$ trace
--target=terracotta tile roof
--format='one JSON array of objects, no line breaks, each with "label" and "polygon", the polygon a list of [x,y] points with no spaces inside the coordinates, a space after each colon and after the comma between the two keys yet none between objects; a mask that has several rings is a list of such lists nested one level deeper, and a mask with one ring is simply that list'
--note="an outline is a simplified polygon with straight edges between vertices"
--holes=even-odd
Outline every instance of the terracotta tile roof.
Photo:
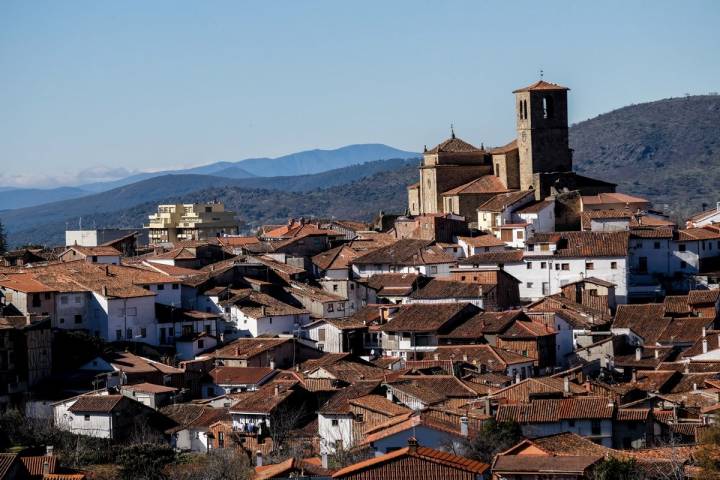
[{"label": "terracotta tile roof", "polygon": [[688,304],[692,305],[709,304],[716,304],[720,298],[720,289],[714,289],[712,290],[691,290],[688,295]]},{"label": "terracotta tile roof", "polygon": [[664,318],[664,304],[654,304],[636,305],[618,305],[612,328],[629,328],[644,339],[646,344],[654,344],[659,338],[661,333],[670,321],[670,319]]},{"label": "terracotta tile roof", "polygon": [[522,339],[533,339],[540,337],[554,335],[557,333],[554,329],[538,321],[516,321],[509,329],[500,334],[500,338],[507,340]]},{"label": "terracotta tile roof", "polygon": [[586,196],[581,196],[583,205],[597,205],[623,203],[627,204],[634,203],[649,203],[648,199],[617,192],[612,193],[600,193],[596,195]]},{"label": "terracotta tile roof", "polygon": [[450,398],[473,398],[477,397],[476,392],[469,388],[458,378],[451,375],[406,375],[385,383],[389,388],[403,392],[416,398],[429,405],[438,403]]},{"label": "terracotta tile roof", "polygon": [[703,328],[709,329],[715,319],[703,317],[689,317],[687,318],[673,318],[669,324],[663,330],[658,340],[660,343],[667,344],[690,343],[695,343],[702,335]]},{"label": "terracotta tile roof", "polygon": [[[556,243],[557,249],[553,252],[548,252],[548,256],[559,257],[626,257],[628,253],[628,245],[629,235],[628,231],[614,232],[603,232],[582,231],[578,232],[536,233],[527,243],[531,245],[539,243]],[[542,255],[533,255],[533,258],[547,256]]]},{"label": "terracotta tile roof", "polygon": [[389,400],[383,395],[370,394],[353,399],[349,401],[350,404],[388,416],[393,416],[406,414],[412,411],[409,408],[395,403]]},{"label": "terracotta tile roof", "polygon": [[73,250],[85,256],[120,256],[121,252],[114,248],[110,246],[93,246],[95,247],[74,245],[68,247],[68,250]]},{"label": "terracotta tile roof", "polygon": [[124,401],[129,401],[122,395],[90,395],[78,397],[78,399],[68,410],[74,413],[76,412],[81,413],[85,412],[92,413],[109,413],[118,410],[122,405]]},{"label": "terracotta tile roof", "polygon": [[505,242],[498,238],[492,234],[484,234],[474,237],[467,237],[461,236],[457,237],[458,241],[462,241],[471,246],[476,247],[494,247],[505,246]]},{"label": "terracotta tile roof", "polygon": [[136,392],[151,393],[155,394],[176,392],[178,390],[177,388],[160,385],[145,382],[137,384],[129,385],[123,385],[122,389]]},{"label": "terracotta tile roof", "polygon": [[720,239],[720,230],[712,227],[704,227],[702,228],[690,228],[677,231],[677,240],[680,241],[711,240]]},{"label": "terracotta tile roof", "polygon": [[679,314],[690,314],[691,311],[688,304],[688,295],[667,295],[664,300],[663,303],[666,314],[670,313]]},{"label": "terracotta tile roof", "polygon": [[256,356],[272,350],[281,346],[281,345],[293,341],[289,338],[240,338],[217,350],[212,354],[215,358],[242,359],[250,359]]},{"label": "terracotta tile roof", "polygon": [[498,147],[492,148],[487,152],[494,155],[497,154],[504,154],[518,149],[517,140],[515,139],[505,145]]},{"label": "terracotta tile roof", "polygon": [[249,317],[258,318],[269,316],[299,315],[310,313],[306,310],[289,305],[269,295],[250,289],[244,289],[242,290],[233,290],[232,295],[229,299],[221,301],[219,305],[232,305],[236,307]]},{"label": "terracotta tile roof", "polygon": [[569,88],[553,83],[542,80],[538,80],[537,82],[532,83],[532,84],[522,88],[514,90],[513,93],[527,92],[532,91],[565,91],[569,90]]},{"label": "terracotta tile roof", "polygon": [[511,323],[517,320],[528,320],[521,310],[508,310],[500,312],[480,312],[451,330],[441,335],[444,338],[479,338],[486,334],[498,333],[507,329]]},{"label": "terracotta tile roof", "polygon": [[28,473],[32,477],[38,477],[43,478],[45,464],[47,463],[47,473],[55,473],[57,462],[57,457],[53,455],[44,455],[42,456],[26,456],[20,457],[20,459]]},{"label": "terracotta tile roof", "polygon": [[571,432],[564,432],[562,433],[534,438],[528,442],[548,452],[558,456],[603,456],[613,450],[598,444],[586,438]]},{"label": "terracotta tile roof", "polygon": [[479,308],[469,303],[432,303],[428,304],[410,304],[402,305],[398,311],[391,320],[379,327],[380,331],[391,332],[413,331],[416,332],[440,332],[444,328],[450,327],[454,323],[471,316],[479,311]]},{"label": "terracotta tile roof", "polygon": [[208,374],[215,384],[220,385],[230,385],[257,384],[268,379],[277,371],[266,367],[239,367],[221,366],[213,369]]},{"label": "terracotta tile roof", "polygon": [[56,290],[45,284],[37,280],[33,274],[27,273],[18,273],[16,274],[10,274],[3,278],[0,277],[0,286],[9,289],[21,292],[30,293],[35,293],[52,292]]},{"label": "terracotta tile roof", "polygon": [[[489,470],[489,465],[484,463],[426,447],[407,447],[348,466],[334,473],[332,478],[343,478],[365,472],[364,478],[383,478],[389,480],[395,480],[389,473],[379,471],[388,463],[396,462],[403,458],[410,457],[434,464],[479,475]],[[438,480],[447,478],[441,470],[435,469],[429,470],[422,467],[422,472],[413,472],[405,470],[401,478],[425,478],[429,480]],[[373,470],[378,471],[375,477],[369,473]],[[437,474],[429,475],[429,471],[435,471]]]},{"label": "terracotta tile roof", "polygon": [[389,273],[385,274],[376,274],[370,277],[366,281],[366,285],[370,288],[377,291],[378,295],[387,296],[400,295],[402,296],[407,295],[420,286],[424,281],[420,275],[415,273]]},{"label": "terracotta tile roof", "polygon": [[352,261],[361,255],[346,244],[338,247],[328,250],[312,257],[312,263],[322,270],[337,269],[347,269]]},{"label": "terracotta tile roof", "polygon": [[[349,359],[315,367],[323,370],[336,379],[341,380],[349,384],[353,384],[359,380],[379,380],[383,379],[387,372],[383,369],[362,360]],[[311,373],[310,369],[307,373]]]},{"label": "terracotta tile roof", "polygon": [[486,344],[480,345],[443,345],[439,346],[432,352],[427,354],[426,357],[437,355],[439,360],[452,360],[456,362],[462,361],[477,365],[483,365],[487,366],[489,371],[504,372],[509,365],[523,363],[527,363],[532,360],[519,354],[493,346]]},{"label": "terracotta tile roof", "polygon": [[43,480],[84,480],[87,478],[85,474],[77,473],[64,473],[60,474],[47,474],[43,476]]},{"label": "terracotta tile roof", "polygon": [[264,385],[255,391],[249,392],[242,396],[230,409],[230,413],[250,413],[271,414],[281,405],[296,392],[292,388],[294,384],[275,382]]},{"label": "terracotta tile roof", "polygon": [[336,392],[318,411],[322,414],[347,414],[351,413],[351,406],[350,401],[354,399],[368,395],[376,391],[381,382],[377,381],[358,381],[348,387]]},{"label": "terracotta tile roof", "polygon": [[657,227],[655,228],[631,228],[630,233],[630,238],[663,238],[672,239],[674,234],[674,229],[671,227]]},{"label": "terracotta tile roof", "polygon": [[513,204],[533,195],[533,191],[514,191],[496,195],[480,205],[477,209],[478,211],[501,212]]},{"label": "terracotta tile roof", "polygon": [[444,141],[435,147],[425,152],[426,154],[449,153],[480,153],[484,151],[458,138],[453,133],[452,137]]},{"label": "terracotta tile roof", "polygon": [[549,200],[545,199],[547,200],[542,200],[534,202],[515,211],[516,214],[535,214],[552,205],[554,205],[554,200]]},{"label": "terracotta tile roof", "polygon": [[498,421],[515,421],[519,423],[543,423],[577,419],[613,419],[615,407],[604,397],[575,397],[560,399],[545,399],[535,400],[525,404],[499,404],[496,417]]},{"label": "terracotta tile roof", "polygon": [[492,252],[485,252],[473,255],[464,259],[461,259],[458,263],[462,265],[493,265],[501,263],[517,263],[523,261],[523,251],[518,249]]},{"label": "terracotta tile roof", "polygon": [[531,455],[499,455],[495,460],[493,464],[493,472],[499,475],[525,474],[525,475],[534,473],[539,476],[550,475],[554,477],[564,474],[571,475],[584,475],[594,464],[599,462],[604,458],[600,456],[553,456]]},{"label": "terracotta tile roof", "polygon": [[226,237],[219,237],[218,241],[221,245],[229,247],[240,247],[248,245],[253,244],[259,243],[260,241],[257,237],[253,236],[249,236],[235,237],[230,236]]},{"label": "terracotta tile roof", "polygon": [[423,287],[410,294],[410,298],[415,299],[431,300],[448,299],[478,299],[483,297],[483,289],[481,285],[468,282],[445,280],[433,278]]},{"label": "terracotta tile roof", "polygon": [[[692,346],[691,346],[682,352],[681,357],[686,358],[692,357],[703,353],[703,338],[699,336],[695,341]],[[708,345],[708,351],[718,348],[720,348],[720,331],[711,331],[709,328],[706,332],[706,338]]]},{"label": "terracotta tile roof", "polygon": [[491,174],[482,176],[464,184],[442,193],[443,196],[450,196],[466,194],[477,194],[500,193],[507,192],[507,189],[503,182],[496,176]]},{"label": "terracotta tile roof", "polygon": [[342,235],[333,230],[319,228],[318,224],[310,223],[304,223],[293,220],[288,224],[284,225],[265,232],[262,235],[263,238],[273,239],[286,239],[299,238],[311,235],[321,235],[333,236]]},{"label": "terracotta tile roof", "polygon": [[432,241],[408,239],[401,239],[390,245],[378,248],[366,254],[356,258],[351,262],[354,264],[383,264],[413,266],[421,265],[445,263],[455,263],[455,257],[447,253],[441,248],[432,245]]},{"label": "terracotta tile roof", "polygon": [[155,259],[170,260],[189,260],[197,258],[196,253],[190,249],[183,247],[178,247],[180,248],[175,248],[166,252],[157,254],[147,258],[146,260],[151,262]]},{"label": "terracotta tile roof", "polygon": [[325,469],[311,459],[299,459],[292,457],[284,461],[273,465],[265,465],[261,467],[255,467],[255,474],[253,477],[254,480],[266,480],[276,478],[292,478],[294,472],[300,473],[303,478],[313,476],[330,477],[334,471]]},{"label": "terracotta tile roof", "polygon": [[[509,403],[525,403],[530,402],[533,397],[547,395],[551,394],[556,395],[564,395],[564,379],[552,377],[539,377],[537,378],[528,378],[519,382],[494,392],[491,396],[494,398],[503,398]],[[569,391],[566,395],[583,395],[587,393],[585,388],[573,382],[568,382]]]},{"label": "terracotta tile roof", "polygon": [[651,408],[619,408],[616,417],[616,421],[645,421],[649,419]]},{"label": "terracotta tile roof", "polygon": [[11,453],[0,453],[0,479],[4,479],[17,459],[17,454]]},{"label": "terracotta tile roof", "polygon": [[182,279],[196,275],[201,273],[197,270],[154,262],[147,262],[145,263],[135,265],[136,268],[142,268],[149,269],[156,272],[180,279]]},{"label": "terracotta tile roof", "polygon": [[170,374],[182,374],[184,370],[174,367],[127,352],[114,352],[104,354],[100,357],[110,363],[114,369],[128,373],[154,373],[158,372]]}]

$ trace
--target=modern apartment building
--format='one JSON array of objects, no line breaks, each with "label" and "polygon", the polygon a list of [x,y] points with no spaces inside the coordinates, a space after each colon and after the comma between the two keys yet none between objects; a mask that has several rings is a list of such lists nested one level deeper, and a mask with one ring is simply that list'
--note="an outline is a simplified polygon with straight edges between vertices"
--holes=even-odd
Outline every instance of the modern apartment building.
[{"label": "modern apartment building", "polygon": [[238,224],[234,212],[226,211],[222,203],[201,203],[199,204],[173,204],[159,205],[157,212],[149,216],[149,224],[144,228],[148,229],[150,243],[161,243],[194,240],[203,240],[227,234],[232,235],[238,234]]}]

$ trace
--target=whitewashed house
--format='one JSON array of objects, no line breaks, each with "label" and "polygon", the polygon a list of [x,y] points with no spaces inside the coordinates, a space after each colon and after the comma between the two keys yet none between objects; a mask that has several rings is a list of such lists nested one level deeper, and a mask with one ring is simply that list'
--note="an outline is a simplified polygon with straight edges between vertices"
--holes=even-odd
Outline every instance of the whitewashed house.
[{"label": "whitewashed house", "polygon": [[440,247],[436,245],[431,241],[422,240],[402,239],[390,245],[379,248],[352,260],[352,267],[354,275],[365,278],[378,274],[389,273],[417,273],[432,277],[449,275],[450,269],[457,261],[455,257],[447,253]]},{"label": "whitewashed house", "polygon": [[226,300],[219,302],[240,336],[255,337],[265,334],[292,334],[309,322],[310,313],[306,310],[289,305],[266,294],[249,289],[232,291],[233,295]]},{"label": "whitewashed house", "polygon": [[687,228],[698,228],[714,224],[720,224],[720,202],[717,202],[715,208],[703,211],[699,213],[693,215],[687,220],[686,224]]},{"label": "whitewashed house", "polygon": [[461,236],[457,237],[458,245],[464,250],[464,257],[469,257],[481,253],[500,251],[505,250],[506,244],[494,235],[490,234],[487,234],[474,237],[469,237]]},{"label": "whitewashed house", "polygon": [[92,436],[97,438],[120,439],[127,435],[137,415],[141,413],[147,407],[123,395],[93,394],[84,395],[54,404],[54,419],[56,427],[78,435]]},{"label": "whitewashed house", "polygon": [[240,367],[223,366],[215,368],[208,373],[201,389],[204,398],[212,398],[223,395],[240,392],[255,391],[262,385],[266,383],[277,374],[277,370],[265,367]]}]

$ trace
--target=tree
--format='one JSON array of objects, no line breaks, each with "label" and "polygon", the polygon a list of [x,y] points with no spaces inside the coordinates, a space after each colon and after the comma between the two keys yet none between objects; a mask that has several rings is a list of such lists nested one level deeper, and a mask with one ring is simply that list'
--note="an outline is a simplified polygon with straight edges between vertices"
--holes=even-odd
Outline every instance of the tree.
[{"label": "tree", "polygon": [[252,476],[253,470],[247,455],[236,449],[215,449],[206,454],[200,454],[182,455],[177,462],[167,467],[166,471],[167,477],[176,480],[249,480]]},{"label": "tree", "polygon": [[493,418],[484,423],[482,427],[478,433],[464,445],[465,452],[465,456],[482,461],[486,463],[491,463],[496,454],[508,449],[519,442],[522,438],[522,432],[520,426],[515,422],[496,422]]},{"label": "tree", "polygon": [[613,457],[609,457],[596,465],[591,476],[592,480],[635,480],[643,477],[636,463],[635,459],[620,459]]},{"label": "tree", "polygon": [[0,222],[0,254],[4,254],[7,250],[7,239],[4,227],[1,221]]},{"label": "tree", "polygon": [[147,443],[149,444],[136,444],[123,448],[118,458],[118,463],[120,466],[120,477],[124,480],[164,480],[168,478],[165,474],[165,467],[175,460],[175,452],[168,446]]},{"label": "tree", "polygon": [[711,479],[715,480],[720,478],[720,424],[714,424],[705,430],[700,437],[701,445],[696,455],[696,460],[703,472],[703,478]]}]

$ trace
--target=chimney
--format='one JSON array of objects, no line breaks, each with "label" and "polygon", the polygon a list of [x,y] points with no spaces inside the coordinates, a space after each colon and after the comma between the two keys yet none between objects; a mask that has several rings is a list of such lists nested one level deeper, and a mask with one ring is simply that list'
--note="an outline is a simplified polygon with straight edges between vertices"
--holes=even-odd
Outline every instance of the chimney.
[{"label": "chimney", "polygon": [[323,469],[328,469],[328,455],[326,451],[323,451],[321,455],[321,465]]},{"label": "chimney", "polygon": [[107,286],[103,286],[102,289],[102,294],[105,298],[106,296],[107,298],[108,292]]},{"label": "chimney", "polygon": [[108,265],[105,265],[105,272],[106,276],[110,276],[109,267]]},{"label": "chimney", "polygon": [[654,355],[655,359],[658,359],[659,357],[659,349],[656,348],[654,351]]},{"label": "chimney", "polygon": [[54,448],[53,445],[47,445],[46,448],[46,455],[49,456],[53,456],[54,452]]},{"label": "chimney", "polygon": [[468,356],[467,354],[463,354],[463,356],[462,357],[464,362],[467,362],[468,360]]},{"label": "chimney", "polygon": [[269,368],[274,370],[276,367],[276,365],[274,359],[271,359],[269,363]]},{"label": "chimney", "polygon": [[684,373],[686,374],[690,373],[689,363],[689,359],[685,364]]},{"label": "chimney", "polygon": [[464,416],[460,417],[460,432],[461,436],[466,437],[468,437],[469,434],[468,429],[468,417]]},{"label": "chimney", "polygon": [[259,467],[263,466],[263,457],[262,452],[258,450],[256,453],[256,466]]},{"label": "chimney", "polygon": [[637,373],[635,368],[633,368],[632,371],[632,383],[637,383]]},{"label": "chimney", "polygon": [[418,442],[416,438],[414,437],[410,437],[408,440],[408,445],[410,452],[414,452],[413,453],[417,450],[418,444]]},{"label": "chimney", "polygon": [[516,373],[515,379],[515,383],[520,383],[520,374],[518,373]]},{"label": "chimney", "polygon": [[702,327],[702,335],[701,333],[702,338],[705,338],[706,336],[706,327]]},{"label": "chimney", "polygon": [[386,396],[387,400],[392,401],[393,401],[393,394],[390,388],[386,388]]},{"label": "chimney", "polygon": [[642,357],[642,348],[640,347],[636,347],[635,352],[635,359],[636,361],[640,361]]},{"label": "chimney", "polygon": [[48,458],[44,458],[43,460],[42,469],[43,477],[51,473],[50,470],[49,460]]},{"label": "chimney", "polygon": [[697,383],[693,383],[692,386],[693,386],[692,390],[695,391],[697,391]]},{"label": "chimney", "polygon": [[563,379],[563,391],[566,393],[570,393],[569,378],[570,377],[566,376]]},{"label": "chimney", "polygon": [[487,395],[484,399],[485,410],[485,414],[489,416],[491,416],[491,404],[490,399]]},{"label": "chimney", "polygon": [[275,396],[279,396],[280,390],[280,388],[278,384],[277,383],[274,387],[274,394]]},{"label": "chimney", "polygon": [[703,336],[702,343],[702,351],[703,353],[707,353],[708,349],[708,339],[704,337]]},{"label": "chimney", "polygon": [[439,355],[438,353],[434,353],[433,356],[434,360],[437,361],[439,360]]}]

